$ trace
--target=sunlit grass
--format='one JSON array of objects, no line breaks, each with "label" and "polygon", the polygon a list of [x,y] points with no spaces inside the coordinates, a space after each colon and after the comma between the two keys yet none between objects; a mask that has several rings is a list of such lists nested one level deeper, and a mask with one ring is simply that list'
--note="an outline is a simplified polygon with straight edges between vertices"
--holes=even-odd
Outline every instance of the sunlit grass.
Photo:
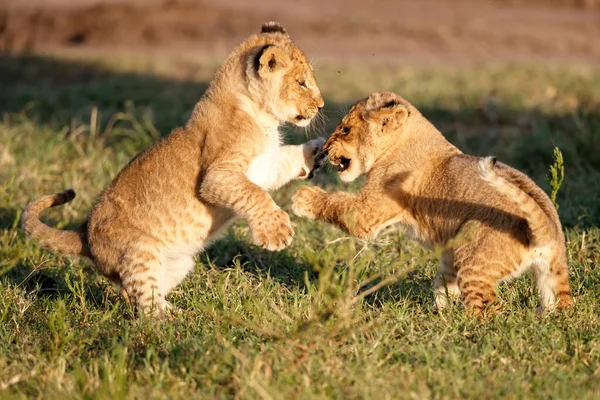
[{"label": "sunlit grass", "polygon": [[[231,397],[254,398],[594,398],[600,387],[600,229],[600,152],[600,72],[590,69],[511,66],[467,69],[317,66],[317,76],[328,102],[324,135],[336,124],[345,106],[375,90],[394,90],[411,101],[466,153],[492,155],[527,172],[549,193],[548,168],[553,162],[553,146],[559,146],[564,157],[565,179],[557,197],[566,229],[571,281],[577,304],[572,311],[539,317],[535,312],[538,301],[535,288],[528,276],[500,288],[505,312],[483,321],[468,318],[460,304],[434,315],[431,286],[438,265],[434,255],[394,232],[367,243],[350,238],[331,226],[292,217],[296,233],[292,246],[280,253],[268,253],[250,245],[247,225],[236,223],[225,237],[199,258],[196,271],[169,297],[184,313],[176,322],[137,319],[109,283],[79,261],[48,253],[26,238],[18,225],[22,208],[31,198],[73,187],[78,197],[71,203],[44,213],[47,222],[62,228],[83,221],[96,196],[132,156],[187,118],[214,66],[166,64],[154,69],[143,63],[109,62],[99,66],[34,58],[25,60],[3,59],[0,64],[0,84],[8,90],[0,98],[5,114],[0,125],[0,392],[2,396],[64,398],[150,398]],[[318,174],[316,183],[329,189],[357,190],[359,183],[344,187],[332,174]],[[289,212],[289,199],[300,183],[295,183],[275,193],[276,202]],[[26,60],[29,64],[26,79],[18,71]],[[289,133],[290,141],[306,140],[304,136]],[[185,77],[178,68],[197,71]],[[398,277],[398,282],[385,286],[389,277]]]}]

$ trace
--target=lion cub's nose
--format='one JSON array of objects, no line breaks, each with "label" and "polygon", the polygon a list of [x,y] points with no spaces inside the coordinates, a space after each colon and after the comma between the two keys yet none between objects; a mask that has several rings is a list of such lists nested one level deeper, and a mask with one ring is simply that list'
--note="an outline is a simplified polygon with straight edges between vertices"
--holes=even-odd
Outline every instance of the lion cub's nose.
[{"label": "lion cub's nose", "polygon": [[319,96],[317,104],[318,109],[321,110],[324,106],[324,100],[322,96]]}]

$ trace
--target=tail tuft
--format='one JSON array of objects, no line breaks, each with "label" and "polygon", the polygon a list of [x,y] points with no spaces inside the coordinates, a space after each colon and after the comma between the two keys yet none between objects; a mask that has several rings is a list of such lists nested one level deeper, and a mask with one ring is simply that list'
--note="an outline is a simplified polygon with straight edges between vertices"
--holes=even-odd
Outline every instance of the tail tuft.
[{"label": "tail tuft", "polygon": [[61,205],[67,203],[71,201],[76,197],[76,192],[72,189],[68,189],[63,192],[57,194],[56,193],[54,203],[50,206],[52,207]]},{"label": "tail tuft", "polygon": [[487,182],[494,185],[497,176],[494,170],[494,168],[497,162],[497,158],[495,156],[486,157],[481,159],[478,163],[478,170],[481,177]]}]

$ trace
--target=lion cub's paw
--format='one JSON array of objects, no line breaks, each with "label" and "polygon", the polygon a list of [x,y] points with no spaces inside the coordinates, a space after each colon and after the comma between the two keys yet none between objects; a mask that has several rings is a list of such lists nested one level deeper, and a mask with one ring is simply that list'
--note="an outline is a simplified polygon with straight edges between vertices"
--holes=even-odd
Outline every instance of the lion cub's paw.
[{"label": "lion cub's paw", "polygon": [[325,142],[325,138],[319,137],[318,138],[311,140],[303,145],[304,165],[301,172],[299,176],[300,178],[311,179],[317,169],[319,169],[324,159],[320,151],[323,146]]},{"label": "lion cub's paw", "polygon": [[304,186],[299,188],[292,198],[292,209],[294,213],[298,216],[312,219],[316,218],[317,203],[317,199],[320,194],[325,192],[318,187],[312,187]]},{"label": "lion cub's paw", "polygon": [[294,233],[289,216],[286,212],[280,209],[276,209],[276,210],[266,215],[250,226],[253,234],[253,240],[255,244],[264,248],[270,251],[277,251],[281,250],[290,244]]}]

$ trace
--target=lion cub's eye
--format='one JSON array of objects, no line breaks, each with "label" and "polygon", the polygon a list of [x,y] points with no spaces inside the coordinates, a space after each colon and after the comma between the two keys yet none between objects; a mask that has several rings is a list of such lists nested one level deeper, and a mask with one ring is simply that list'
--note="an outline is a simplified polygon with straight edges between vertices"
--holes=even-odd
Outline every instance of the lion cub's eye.
[{"label": "lion cub's eye", "polygon": [[347,135],[350,131],[350,128],[346,126],[342,128],[342,133],[343,135]]},{"label": "lion cub's eye", "polygon": [[306,88],[307,88],[306,82],[302,80],[297,80],[297,82],[301,87]]}]

